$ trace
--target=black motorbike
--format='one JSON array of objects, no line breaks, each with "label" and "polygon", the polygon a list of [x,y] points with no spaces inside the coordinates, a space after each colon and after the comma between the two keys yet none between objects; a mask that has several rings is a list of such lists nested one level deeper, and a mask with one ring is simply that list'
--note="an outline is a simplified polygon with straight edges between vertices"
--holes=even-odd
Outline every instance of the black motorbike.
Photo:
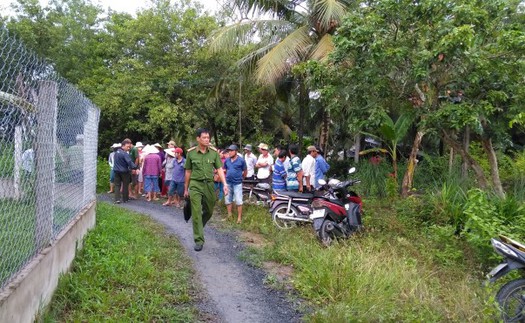
[{"label": "black motorbike", "polygon": [[270,184],[266,183],[263,183],[256,179],[257,180],[243,180],[242,184],[243,200],[245,203],[249,204],[267,206],[271,203],[271,196],[272,190]]},{"label": "black motorbike", "polygon": [[[337,238],[347,238],[356,232],[362,229],[362,221],[361,217],[362,211],[362,199],[353,191],[349,190],[349,187],[360,182],[359,180],[352,180],[342,181],[335,179],[330,179],[327,184],[325,181],[320,181],[326,194],[320,195],[313,198],[312,203],[313,212],[310,217],[313,227],[318,237],[321,241],[323,245],[328,246]],[[349,171],[350,175],[356,171],[353,166]]]},{"label": "black motorbike", "polygon": [[[525,274],[525,245],[501,235],[499,239],[490,239],[495,252],[504,257],[504,261],[493,269],[488,275],[490,282],[494,282],[505,275],[514,270],[520,271],[523,277]],[[503,285],[499,290],[496,296],[496,299],[500,307],[502,314],[502,318],[504,322],[525,322],[525,278],[520,278],[511,281]]]}]

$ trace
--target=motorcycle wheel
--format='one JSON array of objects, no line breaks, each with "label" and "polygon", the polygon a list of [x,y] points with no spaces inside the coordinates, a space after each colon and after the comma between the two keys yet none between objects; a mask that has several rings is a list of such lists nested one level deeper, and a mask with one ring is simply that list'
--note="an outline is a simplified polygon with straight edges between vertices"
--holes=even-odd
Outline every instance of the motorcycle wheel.
[{"label": "motorcycle wheel", "polygon": [[327,247],[331,245],[335,238],[334,234],[329,230],[329,226],[336,226],[333,222],[329,220],[325,220],[322,224],[320,229],[319,232],[319,237],[321,241],[322,244]]},{"label": "motorcycle wheel", "polygon": [[502,312],[502,318],[504,322],[525,322],[525,279],[517,279],[519,280],[514,280],[507,283],[501,287],[496,296],[496,299],[499,304],[500,308]]},{"label": "motorcycle wheel", "polygon": [[250,195],[249,192],[243,192],[243,201],[248,204],[255,205],[258,203],[258,198],[256,194],[252,193],[250,197]]},{"label": "motorcycle wheel", "polygon": [[296,226],[296,222],[292,220],[281,219],[277,216],[282,215],[292,217],[296,217],[300,216],[298,211],[294,206],[290,206],[290,209],[288,213],[288,206],[287,204],[283,204],[279,206],[278,206],[273,210],[272,215],[272,219],[276,226],[281,229],[290,229]]}]

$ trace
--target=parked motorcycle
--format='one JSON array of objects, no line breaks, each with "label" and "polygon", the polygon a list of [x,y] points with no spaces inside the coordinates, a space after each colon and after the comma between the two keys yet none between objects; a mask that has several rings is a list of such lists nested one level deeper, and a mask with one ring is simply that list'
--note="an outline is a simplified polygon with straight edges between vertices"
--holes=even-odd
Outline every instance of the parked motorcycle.
[{"label": "parked motorcycle", "polygon": [[[494,282],[505,275],[514,270],[518,270],[525,275],[525,245],[501,235],[499,240],[494,238],[490,240],[495,252],[504,257],[504,261],[493,269],[488,275],[490,282]],[[495,298],[499,304],[502,314],[502,318],[504,322],[525,322],[525,278],[520,278],[511,281],[503,285],[499,290]]]},{"label": "parked motorcycle", "polygon": [[271,196],[272,190],[270,184],[266,183],[262,183],[257,180],[244,180],[242,184],[243,196],[243,201],[249,204],[268,206],[271,201]]},{"label": "parked motorcycle", "polygon": [[298,223],[307,223],[311,221],[309,217],[312,211],[311,202],[314,196],[314,193],[303,193],[291,191],[274,191],[271,196],[270,212],[272,216],[272,220],[278,228],[287,229],[294,227]]},{"label": "parked motorcycle", "polygon": [[[313,227],[318,237],[325,246],[329,246],[336,238],[347,238],[362,228],[362,221],[361,217],[362,209],[362,200],[357,193],[348,189],[351,186],[360,182],[359,180],[352,180],[342,181],[335,179],[330,179],[327,184],[325,181],[320,182],[326,192],[327,193],[313,198],[312,205],[313,211],[310,217]],[[349,174],[354,173],[356,169],[353,167],[349,170]]]}]

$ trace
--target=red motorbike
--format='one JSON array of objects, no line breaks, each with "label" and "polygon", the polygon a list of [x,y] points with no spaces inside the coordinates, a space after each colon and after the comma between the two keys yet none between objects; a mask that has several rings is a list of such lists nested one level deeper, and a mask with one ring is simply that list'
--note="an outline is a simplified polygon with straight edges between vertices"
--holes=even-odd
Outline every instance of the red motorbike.
[{"label": "red motorbike", "polygon": [[[329,246],[335,239],[342,238],[347,238],[356,232],[362,229],[362,200],[357,193],[348,188],[360,182],[360,180],[352,180],[342,181],[335,179],[330,179],[327,183],[321,180],[320,182],[323,187],[325,194],[314,197],[311,204],[313,211],[310,215],[310,219],[314,229],[318,237],[325,246]],[[353,166],[349,171],[350,174],[354,173],[356,169]]]}]

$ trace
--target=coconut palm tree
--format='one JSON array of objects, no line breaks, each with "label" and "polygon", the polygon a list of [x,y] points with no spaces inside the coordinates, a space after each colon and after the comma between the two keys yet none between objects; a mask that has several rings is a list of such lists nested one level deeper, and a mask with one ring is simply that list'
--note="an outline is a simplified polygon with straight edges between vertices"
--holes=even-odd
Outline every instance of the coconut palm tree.
[{"label": "coconut palm tree", "polygon": [[[251,45],[254,49],[237,62],[238,66],[252,75],[259,84],[267,86],[274,86],[285,77],[290,75],[293,67],[298,64],[310,60],[323,60],[334,48],[332,37],[349,7],[352,1],[346,0],[234,0],[230,2],[233,10],[242,14],[239,22],[228,25],[220,29],[212,36],[211,47],[212,52],[235,49],[243,45]],[[304,73],[298,72],[293,75],[299,89],[298,99],[299,107],[299,146],[302,142],[305,110],[309,102],[307,86]]]}]

